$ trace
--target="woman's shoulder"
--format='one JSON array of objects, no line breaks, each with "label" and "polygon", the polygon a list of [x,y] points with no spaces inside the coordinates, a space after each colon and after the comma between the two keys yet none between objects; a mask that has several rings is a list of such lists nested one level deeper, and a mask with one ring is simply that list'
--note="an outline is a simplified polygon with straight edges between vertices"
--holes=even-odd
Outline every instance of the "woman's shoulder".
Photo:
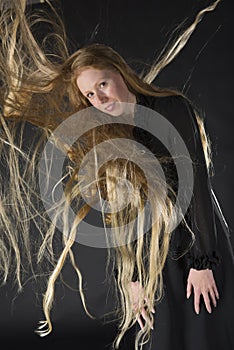
[{"label": "woman's shoulder", "polygon": [[159,108],[157,109],[162,109],[167,110],[173,108],[187,108],[188,106],[192,107],[192,104],[190,100],[185,96],[179,93],[177,94],[174,93],[169,95],[163,96],[144,95],[142,94],[137,97],[137,103],[146,107],[154,109]]},{"label": "woman's shoulder", "polygon": [[157,112],[166,118],[173,123],[180,120],[181,122],[185,121],[189,121],[196,124],[195,117],[195,108],[192,103],[187,97],[183,95],[178,93],[179,94],[173,94],[165,96],[157,96],[141,95],[137,100],[138,104]]}]

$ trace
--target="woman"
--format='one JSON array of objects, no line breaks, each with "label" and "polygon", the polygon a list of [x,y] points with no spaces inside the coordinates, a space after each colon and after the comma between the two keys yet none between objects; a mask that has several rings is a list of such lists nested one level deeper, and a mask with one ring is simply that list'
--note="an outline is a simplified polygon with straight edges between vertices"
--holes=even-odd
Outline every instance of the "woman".
[{"label": "woman", "polygon": [[[216,206],[215,197],[209,182],[209,157],[205,158],[206,142],[203,149],[201,139],[205,139],[204,129],[199,129],[200,118],[196,118],[190,103],[178,93],[171,91],[161,91],[152,86],[143,85],[133,73],[127,74],[125,64],[113,50],[103,45],[92,45],[82,49],[72,57],[75,81],[78,87],[76,101],[86,98],[87,107],[90,103],[102,112],[110,114],[113,118],[124,113],[125,103],[133,104],[137,103],[148,107],[157,111],[174,124],[184,140],[194,162],[195,182],[191,210],[190,224],[195,235],[195,241],[193,246],[185,256],[176,261],[168,258],[164,271],[165,285],[166,290],[164,297],[156,312],[157,327],[156,327],[155,346],[171,348],[172,344],[174,348],[186,348],[198,346],[196,339],[197,330],[195,315],[200,313],[201,306],[204,319],[201,323],[218,322],[215,315],[211,320],[206,316],[212,312],[219,302],[219,292],[215,280],[213,272],[219,264],[219,250],[222,245],[217,245],[216,232],[216,224],[220,231],[224,230],[214,220],[220,218],[226,232],[219,240],[228,239],[228,232],[221,214]],[[182,338],[180,333],[173,336],[159,325],[163,323],[169,327],[169,318],[171,323],[175,312],[178,323],[179,318],[177,312],[181,312],[184,309],[180,322],[185,327],[183,318],[192,319],[188,322],[194,322],[194,333],[188,343]],[[159,157],[160,153],[164,151],[157,140],[152,139],[152,135],[135,127],[133,134],[137,140],[147,147]],[[139,281],[134,281],[131,285],[137,321],[143,330],[144,324],[143,319],[152,327],[152,323],[144,307],[138,311],[138,297],[141,289]],[[178,232],[174,234],[174,245],[178,254],[183,242],[186,238],[177,227]],[[199,345],[200,348],[220,347],[222,343],[217,344],[217,340],[209,342],[209,338],[204,333],[204,338]],[[190,303],[184,306],[186,295],[189,299],[193,293],[194,312]],[[227,243],[227,250],[230,254],[229,262],[233,267],[233,255]],[[170,298],[175,301],[170,309]],[[143,116],[135,113],[135,119]],[[234,268],[230,268],[230,277],[233,281],[231,272]],[[151,312],[156,311],[151,306]],[[209,236],[202,233],[209,232]],[[178,280],[182,284],[178,287]],[[230,305],[234,305],[230,298]],[[95,64],[91,63],[95,58]],[[205,305],[206,311],[202,310]],[[123,63],[121,68],[119,62]],[[157,321],[157,311],[159,315]],[[171,289],[167,290],[169,285]]]},{"label": "woman", "polygon": [[[69,257],[80,281],[80,293],[86,313],[92,317],[87,309],[82,288],[82,276],[76,264],[72,248],[76,239],[76,230],[91,209],[93,202],[107,203],[107,215],[102,205],[103,225],[112,227],[114,233],[111,237],[111,251],[116,267],[116,284],[119,302],[116,312],[120,320],[119,333],[114,344],[117,348],[128,329],[138,322],[140,327],[137,331],[135,349],[142,341],[151,339],[163,349],[179,348],[193,349],[197,329],[202,334],[200,348],[206,349],[215,345],[227,347],[233,344],[230,326],[224,325],[219,338],[211,337],[210,329],[204,332],[204,325],[217,325],[219,320],[227,313],[227,303],[233,307],[233,295],[227,285],[222,286],[221,279],[227,273],[231,278],[233,270],[233,256],[227,235],[225,239],[229,255],[224,255],[224,243],[216,240],[216,230],[227,233],[224,220],[217,206],[214,211],[215,198],[209,183],[210,166],[209,145],[202,121],[195,113],[188,100],[178,92],[158,88],[150,84],[160,70],[172,60],[186,42],[203,14],[199,13],[195,21],[178,40],[170,54],[156,65],[142,81],[118,54],[109,47],[97,44],[85,47],[69,57],[58,57],[57,62],[51,62],[33,38],[24,14],[25,2],[21,1],[22,7],[5,10],[2,15],[3,47],[1,61],[2,91],[1,98],[3,109],[3,146],[10,145],[9,153],[10,177],[10,194],[15,205],[12,209],[11,216],[17,221],[19,205],[25,217],[20,227],[27,254],[26,258],[32,264],[28,219],[31,218],[40,230],[42,239],[37,254],[39,262],[46,256],[54,267],[50,274],[43,302],[45,318],[38,330],[39,335],[46,336],[52,331],[51,310],[55,289],[55,283],[62,269],[65,260]],[[21,149],[22,145],[15,145],[14,135],[18,122],[24,120],[41,128],[45,136],[52,137],[57,147],[69,156],[71,162],[64,191],[65,197],[55,203],[55,212],[51,226],[31,199],[33,186],[32,177],[28,170],[34,169]],[[176,196],[180,190],[175,170],[176,164],[163,145],[144,128],[133,127],[140,115],[136,105],[141,105],[157,111],[180,133],[193,163],[194,187],[191,203],[185,215],[181,218],[181,207],[176,205]],[[98,166],[98,152],[86,160],[86,168],[82,162],[92,149],[105,141],[111,147],[113,139],[129,138],[131,150],[134,141],[146,146],[156,156],[166,173],[166,182],[158,170],[156,159],[148,156],[143,148],[136,145],[134,151],[148,171],[149,179],[131,159],[117,156]],[[21,287],[21,254],[16,233],[9,219],[9,214],[3,206],[2,219],[3,227],[8,229],[7,243],[2,242],[2,259],[5,270],[4,279],[8,278],[9,259],[8,244],[12,247],[15,257],[15,270],[17,281]],[[71,115],[84,109],[88,111],[77,119],[86,132],[75,142],[71,143],[69,138],[74,130],[62,128],[63,134],[57,132],[58,126]],[[63,222],[63,247],[58,257],[54,257],[53,240],[56,223],[62,218]],[[225,294],[225,299],[217,312],[209,318],[206,312],[211,313],[218,302],[220,292]],[[150,204],[150,229],[144,234],[147,212],[145,208],[148,199]],[[201,311],[200,319],[196,319],[192,306],[185,300],[185,288],[189,299],[194,294],[194,309],[197,314]],[[69,208],[72,204],[77,212],[70,228],[68,220]],[[84,126],[90,115],[95,118],[92,130],[86,130]],[[26,171],[20,172],[17,157],[22,154]],[[180,321],[175,333],[169,326],[175,317]],[[181,338],[184,333],[179,328],[188,325],[188,339]],[[219,268],[219,259],[226,270],[225,274]],[[4,189],[3,198],[7,201],[9,193]],[[152,332],[154,317],[151,313],[155,313],[155,331]],[[95,178],[88,179],[94,168]],[[136,226],[129,224],[137,218]],[[218,2],[205,11],[214,9]],[[184,154],[178,154],[185,163]],[[100,110],[100,120],[95,111]],[[220,217],[220,222],[215,220],[215,215]],[[44,227],[37,224],[42,219]],[[176,287],[174,279],[181,282]],[[32,157],[37,155],[38,145]],[[25,208],[25,197],[29,200]],[[118,116],[122,122],[116,123]],[[20,185],[21,191],[15,191]]]}]

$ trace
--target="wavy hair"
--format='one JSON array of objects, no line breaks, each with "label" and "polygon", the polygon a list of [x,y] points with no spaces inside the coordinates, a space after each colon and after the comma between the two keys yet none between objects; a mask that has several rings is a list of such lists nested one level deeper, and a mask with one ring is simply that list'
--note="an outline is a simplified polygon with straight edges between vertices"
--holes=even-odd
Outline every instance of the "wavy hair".
[{"label": "wavy hair", "polygon": [[[0,68],[1,138],[1,159],[7,170],[1,176],[0,222],[1,226],[0,249],[0,269],[3,284],[13,274],[18,285],[22,290],[23,266],[24,258],[36,276],[35,266],[45,260],[49,263],[47,284],[43,300],[43,308],[46,320],[41,322],[37,331],[40,336],[47,336],[52,330],[52,323],[50,315],[54,297],[55,283],[62,270],[65,260],[69,259],[79,278],[79,291],[84,308],[89,317],[94,317],[87,309],[83,287],[82,275],[76,263],[72,248],[76,240],[77,228],[91,208],[91,203],[106,200],[109,216],[102,207],[103,224],[105,228],[110,227],[114,230],[113,242],[114,249],[108,249],[109,259],[114,258],[114,265],[118,271],[115,284],[118,303],[116,313],[119,323],[119,331],[112,346],[117,349],[127,330],[137,322],[132,309],[132,300],[130,284],[135,273],[144,293],[139,296],[138,313],[144,306],[150,321],[152,321],[151,308],[162,296],[163,281],[162,273],[168,254],[171,236],[171,229],[181,213],[175,206],[175,194],[172,187],[163,181],[155,169],[155,163],[148,155],[142,157],[140,148],[134,147],[135,157],[141,157],[145,169],[152,174],[149,182],[140,168],[124,156],[110,160],[100,167],[95,156],[88,162],[85,174],[79,174],[82,160],[97,145],[105,141],[111,145],[113,139],[128,138],[130,142],[134,139],[131,128],[124,125],[117,128],[93,124],[94,128],[85,134],[71,146],[54,134],[55,129],[71,115],[91,106],[77,87],[76,80],[81,71],[88,67],[115,70],[121,74],[129,90],[136,95],[160,96],[181,95],[178,91],[160,88],[153,84],[159,72],[171,62],[182,49],[204,14],[215,9],[220,0],[200,11],[192,24],[176,39],[174,43],[143,77],[138,76],[118,53],[108,46],[101,44],[92,44],[82,48],[70,55],[67,48],[67,40],[63,24],[50,2],[46,0],[50,15],[37,15],[26,10],[26,0],[1,2],[0,28],[1,34]],[[44,145],[49,138],[53,138],[54,145],[67,155],[69,164],[63,178],[67,180],[64,185],[64,197],[51,208],[55,213],[53,223],[42,207],[37,182],[37,168]],[[203,121],[196,112],[208,170],[212,167],[210,142],[205,130]],[[38,24],[42,20],[52,27],[52,33],[39,43],[34,34]],[[31,147],[24,145],[23,132],[28,123],[32,124],[35,132],[40,132]],[[54,252],[56,222],[62,218],[62,247],[60,252]],[[150,326],[148,323],[136,336],[135,349],[150,339]],[[145,206],[147,199],[150,203],[152,223],[150,233],[144,235],[144,227],[147,217]],[[31,238],[31,222],[35,225],[39,233],[37,245]],[[69,222],[69,208],[73,205],[76,209],[76,214],[71,226]],[[88,172],[95,172],[95,178],[87,184]],[[81,205],[86,196],[91,202]],[[188,230],[193,235],[185,220],[182,219]],[[36,264],[32,261],[35,253],[37,257]],[[49,169],[45,177],[50,178]],[[108,229],[105,240],[109,240]]]}]

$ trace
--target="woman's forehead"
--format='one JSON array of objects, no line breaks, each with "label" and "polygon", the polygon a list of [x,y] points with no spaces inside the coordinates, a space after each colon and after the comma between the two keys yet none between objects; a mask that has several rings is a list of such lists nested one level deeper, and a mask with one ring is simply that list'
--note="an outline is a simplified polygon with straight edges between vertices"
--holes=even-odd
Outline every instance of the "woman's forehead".
[{"label": "woman's forehead", "polygon": [[87,69],[82,70],[82,72],[78,75],[77,80],[77,84],[81,89],[82,91],[86,86],[94,84],[93,85],[101,79],[106,78],[116,78],[118,74],[116,71],[108,69],[102,69],[90,67],[85,68]]}]

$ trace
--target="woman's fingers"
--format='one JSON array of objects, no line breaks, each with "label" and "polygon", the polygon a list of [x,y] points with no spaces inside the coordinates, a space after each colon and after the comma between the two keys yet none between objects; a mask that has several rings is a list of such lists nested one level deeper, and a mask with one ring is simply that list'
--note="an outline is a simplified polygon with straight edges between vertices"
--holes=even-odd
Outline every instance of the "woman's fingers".
[{"label": "woman's fingers", "polygon": [[207,311],[210,313],[212,312],[212,310],[210,300],[210,295],[209,293],[205,293],[204,295],[203,293],[203,297]]},{"label": "woman's fingers", "polygon": [[188,299],[191,295],[192,291],[192,285],[188,280],[187,287],[187,289],[186,293],[187,291],[186,295],[187,293],[187,297]]},{"label": "woman's fingers", "polygon": [[139,324],[141,329],[145,328],[144,327],[143,323],[139,314],[136,316],[137,321]]},{"label": "woman's fingers", "polygon": [[142,330],[144,326],[142,321],[141,316],[145,321],[145,322],[149,324],[152,330],[154,329],[153,326],[153,322],[152,324],[147,314],[145,309],[143,309],[145,308],[141,309],[140,314],[138,313],[136,316],[137,321],[139,324]]},{"label": "woman's fingers", "polygon": [[200,310],[200,299],[201,295],[202,295],[205,305],[206,308],[209,313],[213,312],[212,311],[211,302],[214,307],[218,306],[217,305],[217,297],[218,295],[217,290],[213,289],[209,289],[211,290],[202,293],[198,292],[196,293],[195,291],[194,296],[194,308],[196,313],[199,314]]},{"label": "woman's fingers", "polygon": [[153,329],[153,324],[151,323],[149,318],[147,314],[145,309],[143,307],[141,310],[141,314],[145,321],[150,325],[151,329]]},{"label": "woman's fingers", "polygon": [[210,294],[210,298],[214,307],[218,306],[217,305],[217,301],[215,291],[212,289],[209,294]]},{"label": "woman's fingers", "polygon": [[[136,282],[131,282],[130,284],[132,292],[133,303],[132,305],[133,311],[135,315],[137,321],[142,329],[144,328],[143,320],[150,325],[151,329],[153,329],[153,323],[150,319],[146,311],[145,307],[142,307],[139,311],[139,296],[141,292],[142,287],[140,285],[138,281],[134,281]],[[151,309],[152,314],[153,313],[155,313],[155,309],[153,306]],[[144,299],[146,302],[147,304],[148,300],[145,296]]]},{"label": "woman's fingers", "polygon": [[209,293],[205,293],[207,294],[204,296],[203,296],[205,303],[207,311],[211,313],[212,312],[211,303],[212,301],[213,306],[216,307],[217,305],[217,301],[219,298],[219,294],[216,285],[215,284],[211,290],[210,288]]},{"label": "woman's fingers", "polygon": [[200,293],[195,292],[194,295],[194,307],[196,314],[199,314],[200,310]]},{"label": "woman's fingers", "polygon": [[[151,312],[154,313],[155,313],[155,309],[156,308],[152,307]],[[147,302],[148,300],[145,296],[144,300]]]},{"label": "woman's fingers", "polygon": [[215,282],[214,286],[213,290],[214,288],[214,292],[217,300],[218,298],[219,300],[219,293]]}]

